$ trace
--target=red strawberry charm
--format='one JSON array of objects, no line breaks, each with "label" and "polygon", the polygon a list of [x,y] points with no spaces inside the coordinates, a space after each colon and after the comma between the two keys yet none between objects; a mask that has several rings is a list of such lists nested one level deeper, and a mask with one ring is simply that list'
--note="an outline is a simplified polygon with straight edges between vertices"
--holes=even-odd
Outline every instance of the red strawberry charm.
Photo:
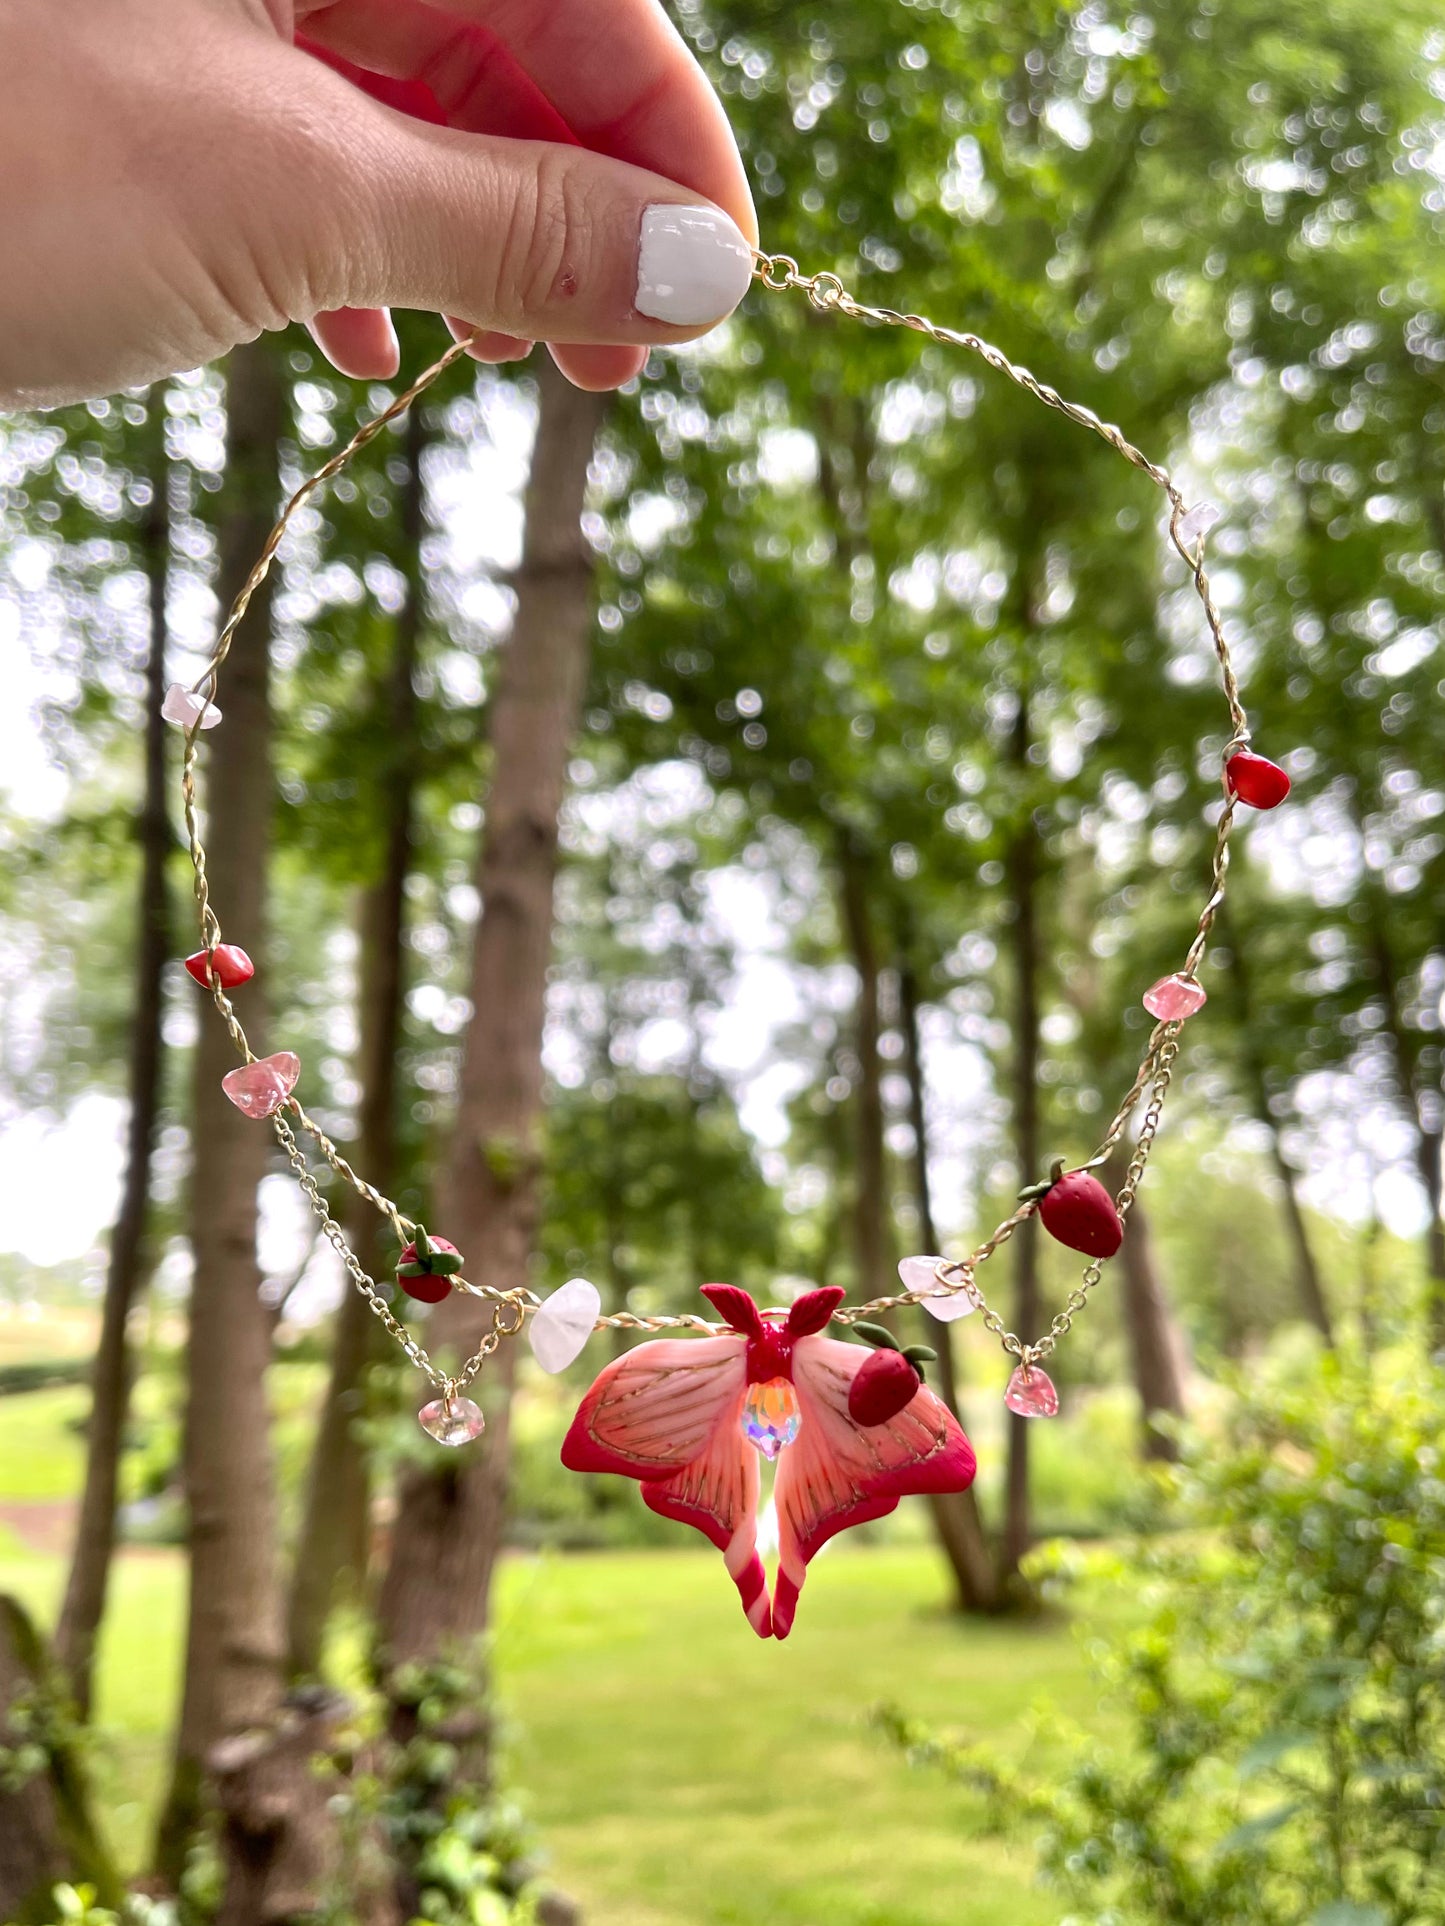
[{"label": "red strawberry charm", "polygon": [[432,1304],[442,1301],[451,1291],[451,1277],[462,1269],[463,1257],[456,1247],[445,1238],[429,1237],[424,1228],[418,1224],[416,1238],[402,1249],[397,1266],[397,1277],[403,1291],[418,1301]]},{"label": "red strawberry charm", "polygon": [[1249,806],[1262,810],[1272,810],[1281,804],[1289,794],[1291,786],[1290,778],[1283,769],[1270,760],[1247,749],[1242,749],[1230,757],[1225,764],[1225,781],[1230,793]]},{"label": "red strawberry charm", "polygon": [[891,1333],[881,1326],[857,1322],[853,1329],[878,1348],[859,1367],[850,1384],[847,1402],[848,1414],[855,1424],[865,1428],[882,1425],[903,1411],[912,1401],[923,1382],[921,1365],[937,1357],[929,1346],[915,1345],[901,1351]]},{"label": "red strawberry charm", "polygon": [[215,977],[223,989],[230,990],[250,980],[254,975],[254,965],[245,951],[237,945],[219,944],[212,953],[204,949],[186,958],[184,968],[203,989],[211,987],[207,971],[208,960]]},{"label": "red strawberry charm", "polygon": [[1058,1241],[1093,1258],[1111,1258],[1119,1249],[1123,1236],[1123,1225],[1108,1191],[1088,1170],[1065,1172],[1062,1159],[1054,1165],[1050,1181],[1021,1192],[1022,1201],[1038,1198],[1038,1213],[1047,1231]]}]

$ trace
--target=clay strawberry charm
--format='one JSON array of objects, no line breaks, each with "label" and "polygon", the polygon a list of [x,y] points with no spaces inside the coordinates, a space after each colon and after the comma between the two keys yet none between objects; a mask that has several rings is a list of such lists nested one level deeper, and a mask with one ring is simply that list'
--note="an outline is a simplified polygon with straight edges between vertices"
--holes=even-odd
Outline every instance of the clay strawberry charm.
[{"label": "clay strawberry charm", "polygon": [[403,1291],[416,1300],[427,1303],[438,1303],[450,1293],[450,1278],[462,1269],[463,1259],[456,1247],[444,1238],[430,1237],[419,1224],[415,1240],[404,1247],[398,1261],[396,1275]]},{"label": "clay strawberry charm", "polygon": [[1261,810],[1270,810],[1280,805],[1288,796],[1291,786],[1290,778],[1283,769],[1270,760],[1247,749],[1241,749],[1229,758],[1225,765],[1225,779],[1228,790],[1243,803]]},{"label": "clay strawberry charm", "polygon": [[1062,1244],[1095,1258],[1113,1257],[1122,1242],[1123,1226],[1112,1199],[1103,1185],[1088,1170],[1066,1172],[1062,1160],[1056,1161],[1049,1182],[1033,1186],[1021,1193],[1021,1201],[1038,1198],[1038,1213],[1047,1231]]},{"label": "clay strawberry charm", "polygon": [[902,1350],[886,1327],[856,1322],[854,1332],[876,1347],[856,1372],[848,1389],[847,1410],[854,1423],[866,1428],[885,1424],[910,1404],[923,1382],[921,1366],[937,1357],[929,1346],[914,1345]]}]

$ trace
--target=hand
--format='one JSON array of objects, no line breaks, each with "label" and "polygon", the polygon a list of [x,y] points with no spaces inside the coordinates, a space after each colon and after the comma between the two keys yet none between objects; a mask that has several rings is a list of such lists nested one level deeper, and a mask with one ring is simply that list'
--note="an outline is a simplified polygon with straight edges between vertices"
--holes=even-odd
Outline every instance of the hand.
[{"label": "hand", "polygon": [[197,366],[263,331],[303,319],[340,370],[362,378],[390,378],[398,361],[390,304],[440,311],[460,334],[481,327],[480,358],[509,359],[543,338],[574,382],[600,390],[632,378],[649,344],[690,340],[729,312],[747,287],[756,225],[739,157],[719,101],[653,0],[86,0],[82,6],[8,0],[0,23],[0,409],[59,405]]}]

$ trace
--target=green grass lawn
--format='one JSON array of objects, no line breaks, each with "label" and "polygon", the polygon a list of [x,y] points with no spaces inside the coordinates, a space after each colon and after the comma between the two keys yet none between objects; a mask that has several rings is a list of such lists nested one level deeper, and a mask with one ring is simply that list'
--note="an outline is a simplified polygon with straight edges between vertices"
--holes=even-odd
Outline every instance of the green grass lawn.
[{"label": "green grass lawn", "polygon": [[[555,1880],[584,1904],[588,1926],[991,1926],[1053,1926],[1059,1908],[1033,1887],[1027,1838],[1005,1843],[984,1835],[977,1799],[934,1774],[912,1770],[869,1729],[868,1708],[884,1699],[1017,1755],[1038,1741],[1027,1712],[1042,1697],[1071,1719],[1098,1727],[1093,1689],[1073,1629],[1055,1619],[1016,1625],[963,1624],[942,1614],[943,1579],[935,1554],[923,1546],[837,1548],[815,1563],[791,1640],[761,1643],[748,1631],[717,1557],[705,1552],[638,1552],[507,1560],[497,1605],[497,1675],[509,1727],[508,1770],[549,1847]],[[101,1796],[121,1847],[134,1862],[145,1851],[177,1688],[183,1604],[181,1560],[171,1551],[131,1551],[122,1556],[103,1646],[98,1713],[105,1740],[98,1764]],[[16,1591],[41,1613],[52,1611],[63,1574],[57,1558],[0,1557],[0,1589]]]}]

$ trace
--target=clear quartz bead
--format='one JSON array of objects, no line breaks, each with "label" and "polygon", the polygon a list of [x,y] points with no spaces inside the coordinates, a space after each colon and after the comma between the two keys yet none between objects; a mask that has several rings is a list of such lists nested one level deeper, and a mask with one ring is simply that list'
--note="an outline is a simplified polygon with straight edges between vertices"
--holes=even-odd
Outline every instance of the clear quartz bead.
[{"label": "clear quartz bead", "polygon": [[1020,1363],[1010,1377],[1004,1396],[1006,1407],[1015,1414],[1027,1418],[1051,1418],[1058,1415],[1059,1399],[1057,1390],[1048,1374],[1037,1364]]},{"label": "clear quartz bead", "polygon": [[287,1101],[298,1079],[301,1067],[299,1058],[293,1052],[283,1051],[243,1065],[227,1073],[222,1080],[223,1091],[230,1101],[247,1117],[257,1120],[272,1116]]},{"label": "clear quartz bead", "polygon": [[218,725],[223,717],[217,706],[179,684],[174,684],[167,689],[161,709],[163,719],[185,730],[190,730],[199,717],[202,730],[208,730]]},{"label": "clear quartz bead", "polygon": [[433,1400],[419,1410],[418,1420],[424,1430],[438,1442],[446,1446],[456,1448],[471,1442],[481,1436],[485,1426],[485,1419],[479,1407],[469,1398],[454,1395]]},{"label": "clear quartz bead", "polygon": [[1220,510],[1211,503],[1203,502],[1192,507],[1181,517],[1178,526],[1178,540],[1187,549],[1192,549],[1201,538],[1206,535],[1220,519]]},{"label": "clear quartz bead", "polygon": [[780,1377],[765,1382],[753,1383],[748,1390],[741,1419],[744,1436],[769,1461],[776,1460],[782,1450],[796,1439],[801,1428],[802,1418],[796,1393],[790,1381]]},{"label": "clear quartz bead", "polygon": [[[949,1322],[963,1318],[977,1309],[977,1302],[970,1284],[959,1278],[957,1287],[950,1295],[933,1295],[921,1299],[921,1307],[938,1321]],[[916,1255],[902,1259],[897,1266],[899,1277],[908,1291],[939,1291],[942,1283],[938,1275],[938,1266],[947,1264],[948,1260],[935,1255]]]}]

